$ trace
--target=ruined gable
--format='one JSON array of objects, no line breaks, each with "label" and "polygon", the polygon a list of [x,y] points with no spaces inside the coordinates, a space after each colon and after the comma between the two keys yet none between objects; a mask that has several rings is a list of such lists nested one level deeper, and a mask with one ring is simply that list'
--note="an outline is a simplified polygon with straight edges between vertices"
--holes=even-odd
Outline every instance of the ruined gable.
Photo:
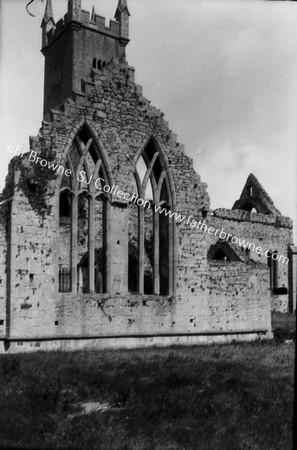
[{"label": "ruined gable", "polygon": [[248,211],[252,212],[253,211],[264,214],[270,214],[274,215],[281,216],[281,213],[277,210],[268,194],[261,185],[256,177],[252,174],[250,174],[247,180],[240,197],[234,204],[232,209],[236,209]]}]

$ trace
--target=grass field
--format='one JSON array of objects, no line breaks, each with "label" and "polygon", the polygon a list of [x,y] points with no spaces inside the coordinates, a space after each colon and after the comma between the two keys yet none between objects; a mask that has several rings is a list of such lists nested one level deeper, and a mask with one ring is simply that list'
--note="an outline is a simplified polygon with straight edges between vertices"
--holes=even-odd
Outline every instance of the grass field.
[{"label": "grass field", "polygon": [[[274,342],[201,347],[176,347],[161,349],[102,351],[66,353],[38,353],[27,355],[4,355],[0,357],[0,447],[86,449],[196,449],[233,450],[246,449],[291,450],[294,355],[294,345],[282,343],[280,338]],[[105,411],[75,416],[75,403],[94,401],[108,404],[109,408]]]}]

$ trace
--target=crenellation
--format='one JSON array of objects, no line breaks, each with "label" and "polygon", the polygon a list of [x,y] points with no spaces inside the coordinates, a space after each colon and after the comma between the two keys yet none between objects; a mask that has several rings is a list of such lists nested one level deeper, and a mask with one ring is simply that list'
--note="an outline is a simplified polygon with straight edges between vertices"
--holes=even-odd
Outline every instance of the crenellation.
[{"label": "crenellation", "polygon": [[81,8],[81,23],[85,26],[89,26],[90,22],[90,12],[85,10],[82,10]]},{"label": "crenellation", "polygon": [[109,22],[109,26],[108,30],[110,30],[110,33],[114,36],[119,37],[120,35],[120,24],[117,22],[113,20],[110,20]]}]

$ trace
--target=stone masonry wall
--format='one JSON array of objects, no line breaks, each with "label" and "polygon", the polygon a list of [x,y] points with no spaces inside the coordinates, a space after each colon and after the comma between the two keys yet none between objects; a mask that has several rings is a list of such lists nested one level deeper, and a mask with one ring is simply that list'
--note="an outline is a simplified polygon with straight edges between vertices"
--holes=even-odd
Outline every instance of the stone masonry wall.
[{"label": "stone masonry wall", "polygon": [[[18,181],[12,207],[11,238],[12,242],[10,294],[11,322],[10,337],[67,336],[130,334],[225,332],[261,330],[270,331],[270,299],[268,271],[263,260],[246,264],[239,262],[227,264],[207,262],[207,250],[214,240],[206,233],[192,228],[186,223],[176,224],[175,253],[176,267],[175,276],[176,298],[168,297],[144,296],[128,294],[128,209],[125,204],[117,205],[114,198],[111,202],[108,227],[110,260],[109,273],[109,294],[86,295],[58,294],[58,202],[60,178],[56,176],[45,178],[50,169],[43,169],[33,162],[28,162],[28,155],[24,155],[17,165]],[[173,183],[173,209],[183,215],[194,215],[202,219],[202,211],[209,211],[209,198],[205,185],[194,171],[192,160],[185,155],[183,147],[177,141],[160,111],[150,106],[150,102],[143,97],[141,88],[134,83],[134,71],[125,64],[109,64],[102,73],[94,74],[94,83],[85,83],[85,95],[77,95],[66,101],[61,111],[52,111],[50,122],[44,121],[37,137],[31,139],[31,149],[44,158],[50,158],[60,164],[64,164],[66,155],[76,134],[84,124],[88,126],[106,158],[111,181],[126,193],[133,190],[133,173],[136,159],[152,135],[168,163],[169,173]],[[279,243],[278,231],[273,224],[261,225],[246,222],[222,217],[212,216],[212,225],[230,227],[235,233],[255,239],[255,229],[259,238],[270,236],[264,243],[272,245]],[[283,246],[291,232],[284,231]],[[285,274],[285,268],[280,276],[282,281]],[[284,252],[281,244],[279,251]]]},{"label": "stone masonry wall", "polygon": [[180,243],[178,253],[177,292],[180,301],[186,298],[195,300],[197,311],[193,307],[192,319],[196,312],[196,317],[193,321],[196,325],[197,329],[226,331],[239,330],[270,329],[271,325],[270,316],[270,305],[269,280],[268,270],[260,263],[227,262],[215,261],[207,262],[207,252],[211,244],[208,233],[191,228],[185,224],[183,229],[179,228],[179,239]]},{"label": "stone masonry wall", "polygon": [[6,291],[7,287],[6,283],[7,267],[7,218],[9,211],[9,203],[0,206],[0,266],[1,270],[0,275],[0,338],[5,334],[6,320],[6,303],[7,293]]},{"label": "stone masonry wall", "polygon": [[[224,229],[226,233],[242,238],[247,242],[253,243],[256,247],[261,246],[264,252],[267,250],[278,251],[278,254],[287,257],[288,247],[288,243],[292,242],[292,222],[288,217],[267,215],[237,210],[231,211],[221,209],[215,211],[213,216],[208,220],[215,229]],[[266,256],[263,254],[262,256],[251,250],[250,255],[251,260],[262,264],[268,274],[268,282],[266,286],[269,291],[271,298],[271,309],[277,311],[288,312],[288,295],[275,295],[270,291],[269,270]],[[288,268],[287,261],[283,260],[278,262],[278,287],[288,287]],[[210,236],[209,240],[210,244],[217,242],[217,237]]]}]

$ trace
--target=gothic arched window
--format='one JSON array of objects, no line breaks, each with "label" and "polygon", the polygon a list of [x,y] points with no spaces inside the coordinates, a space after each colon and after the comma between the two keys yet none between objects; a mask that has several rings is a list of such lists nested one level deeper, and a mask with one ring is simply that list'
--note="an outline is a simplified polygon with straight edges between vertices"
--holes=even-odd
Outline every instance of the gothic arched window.
[{"label": "gothic arched window", "polygon": [[106,225],[108,205],[108,197],[103,193],[102,188],[104,184],[109,184],[109,182],[100,151],[89,129],[85,125],[76,136],[68,153],[64,172],[61,183],[59,199],[59,292],[102,293],[107,292],[106,269],[107,250],[106,246],[107,238],[107,229]]},{"label": "gothic arched window", "polygon": [[133,193],[138,196],[136,201],[131,201],[129,207],[129,249],[128,272],[128,282],[129,292],[138,293],[162,295],[170,295],[173,291],[173,220],[169,220],[168,213],[173,210],[172,191],[165,162],[156,142],[152,137],[137,160],[134,174]]}]

